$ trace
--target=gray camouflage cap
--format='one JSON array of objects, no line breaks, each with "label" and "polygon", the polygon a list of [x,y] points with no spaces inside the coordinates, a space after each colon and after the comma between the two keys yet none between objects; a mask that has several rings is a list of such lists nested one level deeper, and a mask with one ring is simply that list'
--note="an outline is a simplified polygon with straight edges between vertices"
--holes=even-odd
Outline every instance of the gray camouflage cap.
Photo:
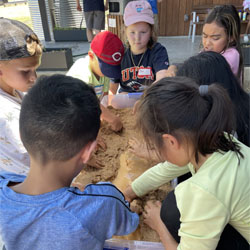
[{"label": "gray camouflage cap", "polygon": [[[21,22],[14,20],[1,17],[0,18],[0,60],[10,60],[28,57],[32,56],[28,50],[27,49],[27,40],[31,35],[35,35],[36,36],[34,32],[28,26]],[[38,42],[39,44],[39,39]]]}]

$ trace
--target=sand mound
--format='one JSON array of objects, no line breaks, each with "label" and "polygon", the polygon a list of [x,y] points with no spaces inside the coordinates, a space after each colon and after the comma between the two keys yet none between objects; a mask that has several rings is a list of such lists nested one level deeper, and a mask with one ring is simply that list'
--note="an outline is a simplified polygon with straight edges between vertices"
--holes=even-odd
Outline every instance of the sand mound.
[{"label": "sand mound", "polygon": [[[95,157],[105,166],[101,169],[96,169],[87,165],[76,178],[76,182],[80,183],[83,185],[90,183],[95,183],[101,181],[110,181],[122,191],[136,178],[146,170],[154,165],[154,162],[149,162],[136,156],[128,151],[129,146],[128,142],[129,138],[136,138],[140,139],[140,136],[135,128],[135,118],[132,114],[132,109],[113,110],[112,111],[119,115],[122,120],[124,127],[121,132],[117,133],[111,131],[106,123],[103,123],[100,131],[100,135],[106,143],[107,147],[106,152],[99,148],[95,153]],[[125,236],[119,238],[134,240],[156,241],[160,241],[156,233],[143,223],[143,219],[140,215],[140,226],[134,233],[124,237]],[[130,205],[137,206],[138,211],[142,211],[147,200],[163,200],[167,194],[171,189],[170,185],[164,185],[160,189],[150,193],[141,199],[137,199]]]}]

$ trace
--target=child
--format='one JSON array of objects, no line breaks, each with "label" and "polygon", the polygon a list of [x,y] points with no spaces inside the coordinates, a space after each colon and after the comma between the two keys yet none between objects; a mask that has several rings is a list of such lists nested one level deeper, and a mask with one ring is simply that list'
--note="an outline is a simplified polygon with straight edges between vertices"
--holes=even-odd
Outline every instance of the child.
[{"label": "child", "polygon": [[[104,31],[97,34],[91,43],[89,52],[87,57],[78,59],[70,69],[67,74],[67,75],[75,77],[84,81],[88,83],[94,87],[96,93],[100,100],[101,100],[104,95],[108,94],[110,78],[120,77],[121,73],[121,69],[120,65],[122,58],[124,54],[124,47],[120,39],[110,31]],[[106,121],[110,124],[112,130],[116,131],[120,131],[123,125],[119,117],[115,115],[102,105],[101,104],[102,113],[101,118]]]},{"label": "child", "polygon": [[[250,101],[250,95],[244,91],[239,84],[236,78],[232,72],[229,65],[225,59],[221,54],[210,51],[206,51],[208,52],[203,52],[186,60],[183,65],[179,68],[177,72],[177,76],[184,76],[192,78],[200,85],[206,84],[210,85],[216,82],[222,86],[226,89],[232,102],[234,107],[233,109],[236,119],[236,130],[234,134],[238,139],[240,141],[249,147],[250,147],[250,127],[250,109],[249,105]],[[192,175],[189,173],[185,175],[178,177],[178,183],[182,182]]]},{"label": "child", "polygon": [[238,140],[242,142],[246,145],[250,147],[250,109],[249,105],[250,101],[250,96],[240,87],[238,82],[236,78],[230,69],[230,67],[225,59],[221,54],[210,51],[206,51],[208,52],[203,52],[186,60],[177,72],[177,76],[184,76],[192,78],[200,85],[207,84],[209,85],[216,82],[222,86],[226,89],[232,102],[234,106],[234,113],[236,117],[237,127],[236,129]]},{"label": "child", "polygon": [[41,43],[35,33],[26,25],[18,21],[4,18],[0,18],[0,127],[1,131],[0,148],[0,170],[5,170],[21,174],[27,174],[29,163],[29,157],[21,142],[19,132],[19,120],[20,108],[23,97],[23,92],[25,92],[35,83],[36,77],[36,70],[40,64],[42,49]]},{"label": "child", "polygon": [[125,193],[129,201],[138,196],[142,196],[172,179],[189,171],[194,175],[176,187],[175,191],[170,194],[163,203],[162,208],[159,202],[155,204],[151,202],[147,205],[144,214],[146,223],[157,231],[166,249],[188,249],[211,250],[215,249],[240,250],[249,250],[250,212],[250,203],[249,198],[250,188],[249,184],[250,172],[250,148],[233,138],[230,133],[235,129],[234,118],[231,111],[233,107],[228,96],[223,88],[215,84],[198,86],[192,79],[181,77],[162,79],[147,90],[140,104],[138,115],[138,124],[143,133],[146,142],[154,144],[163,162],[151,168],[135,180]]},{"label": "child", "polygon": [[[235,114],[237,127],[235,132],[238,139],[240,141],[249,147],[250,145],[250,136],[249,132],[250,116],[250,109],[249,105],[250,101],[250,97],[240,86],[236,78],[232,72],[229,65],[225,59],[221,54],[210,51],[206,51],[208,52],[203,52],[186,60],[180,67],[177,72],[177,76],[184,76],[189,77],[193,79],[200,85],[206,84],[210,85],[216,82],[222,86],[226,89],[234,105],[233,112]],[[144,143],[131,139],[130,144],[130,151],[142,158],[151,159],[157,160],[157,155],[152,149],[149,153]],[[178,183],[186,179],[191,176],[189,172],[188,174],[184,176],[178,177]]]},{"label": "child", "polygon": [[119,92],[142,92],[149,84],[166,76],[167,69],[169,64],[167,51],[161,44],[156,42],[157,38],[154,31],[154,18],[151,6],[147,1],[140,0],[142,1],[130,1],[126,6],[124,12],[124,16],[125,32],[129,45],[125,52],[121,65],[121,78],[117,79],[114,79],[110,86],[110,91],[115,95],[120,83],[120,88]]},{"label": "child", "polygon": [[87,162],[96,144],[96,139],[100,126],[100,116],[101,112],[98,100],[92,87],[78,79],[62,75],[56,75],[48,77],[41,77],[24,98],[20,114],[20,131],[21,139],[31,159],[30,170],[27,177],[4,172],[0,174],[0,203],[5,205],[0,207],[0,232],[6,249],[34,249],[38,250],[51,249],[57,250],[82,249],[94,249],[99,250],[103,249],[104,241],[114,235],[122,235],[131,233],[137,228],[139,221],[138,215],[131,212],[123,195],[114,185],[105,182],[87,185],[83,192],[76,188],[70,186],[73,178],[81,171],[83,164]]},{"label": "child", "polygon": [[[242,70],[243,60],[240,45],[240,19],[236,8],[232,5],[222,5],[218,6],[211,10],[206,19],[203,27],[202,38],[203,51],[213,51],[222,54],[225,58],[229,64],[235,76],[240,80],[240,84],[242,85]],[[168,70],[167,76],[175,76],[177,69],[176,65],[171,65]]]},{"label": "child", "polygon": [[209,14],[206,19],[203,27],[202,40],[203,47],[205,51],[212,51],[217,52],[222,54],[230,65],[233,72],[238,79],[242,79],[242,73],[243,61],[240,44],[240,19],[236,8],[232,5],[223,5],[214,8]]}]

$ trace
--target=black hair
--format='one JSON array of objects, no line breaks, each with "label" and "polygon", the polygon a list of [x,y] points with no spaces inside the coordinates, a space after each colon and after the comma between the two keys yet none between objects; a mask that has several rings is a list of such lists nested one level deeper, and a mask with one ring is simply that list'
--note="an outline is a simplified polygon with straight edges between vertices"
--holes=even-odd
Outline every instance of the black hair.
[{"label": "black hair", "polygon": [[36,84],[32,87],[24,98],[22,103],[20,115],[20,135],[24,146],[30,154],[44,164],[50,161],[58,160],[59,161],[65,161],[70,159],[74,156],[86,145],[90,142],[96,139],[100,126],[100,116],[101,112],[98,99],[93,88],[82,81],[72,77],[58,74],[51,76],[43,76],[37,79]]},{"label": "black hair", "polygon": [[200,94],[199,87],[195,81],[189,78],[183,77],[171,77],[161,79],[155,84],[149,87],[143,96],[139,106],[137,124],[141,130],[147,144],[153,143],[158,149],[162,148],[163,143],[162,134],[170,134],[176,137],[179,142],[184,141],[191,142],[194,148],[196,162],[198,163],[199,159],[199,153],[205,156],[214,152],[226,152],[230,150],[234,151],[242,156],[237,143],[232,141],[231,133],[235,127],[234,121],[234,116],[232,112],[232,104],[224,88],[216,84],[208,85],[208,91],[203,95]]},{"label": "black hair", "polygon": [[241,22],[236,7],[233,5],[220,5],[222,6],[217,6],[212,9],[209,13],[206,19],[204,24],[210,24],[214,22],[219,26],[223,28],[224,28],[225,32],[227,35],[228,39],[228,43],[225,49],[224,47],[224,51],[225,50],[230,47],[235,47],[237,50],[240,56],[240,61],[237,76],[240,80],[243,69],[243,58],[240,43],[240,36]]},{"label": "black hair", "polygon": [[237,126],[236,130],[239,140],[245,144],[245,145],[250,146],[250,98],[249,94],[244,91],[237,80],[225,58],[221,54],[211,51],[203,52],[186,60],[183,65],[179,68],[177,72],[177,76],[184,76],[192,78],[200,85],[204,85],[205,84],[209,85],[216,82],[222,86],[226,89],[233,103],[234,107],[231,112],[235,114],[236,118]]}]

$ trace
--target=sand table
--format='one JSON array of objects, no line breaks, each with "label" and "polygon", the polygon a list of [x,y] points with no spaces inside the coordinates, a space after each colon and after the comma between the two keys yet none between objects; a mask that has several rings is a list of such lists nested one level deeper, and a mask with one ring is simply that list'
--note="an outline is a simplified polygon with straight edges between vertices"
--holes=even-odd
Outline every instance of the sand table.
[{"label": "sand table", "polygon": [[[97,169],[88,166],[81,171],[76,180],[83,185],[90,183],[95,183],[101,181],[110,181],[118,187],[122,191],[137,177],[143,173],[146,170],[154,165],[154,162],[149,162],[136,156],[128,151],[129,146],[128,142],[129,138],[140,138],[138,132],[135,128],[135,118],[132,114],[131,109],[123,109],[119,110],[111,110],[121,117],[124,127],[122,132],[116,133],[111,131],[106,123],[103,123],[100,132],[101,137],[105,140],[107,147],[107,151],[100,149],[95,152],[95,157],[105,166],[101,169]],[[133,240],[160,241],[156,233],[143,223],[143,219],[140,215],[140,225],[136,232],[127,236],[119,237],[120,238]],[[158,190],[150,193],[141,199],[137,199],[130,204],[138,209],[137,210],[141,212],[147,200],[163,200],[167,194],[171,189],[170,185],[164,185]]]}]

